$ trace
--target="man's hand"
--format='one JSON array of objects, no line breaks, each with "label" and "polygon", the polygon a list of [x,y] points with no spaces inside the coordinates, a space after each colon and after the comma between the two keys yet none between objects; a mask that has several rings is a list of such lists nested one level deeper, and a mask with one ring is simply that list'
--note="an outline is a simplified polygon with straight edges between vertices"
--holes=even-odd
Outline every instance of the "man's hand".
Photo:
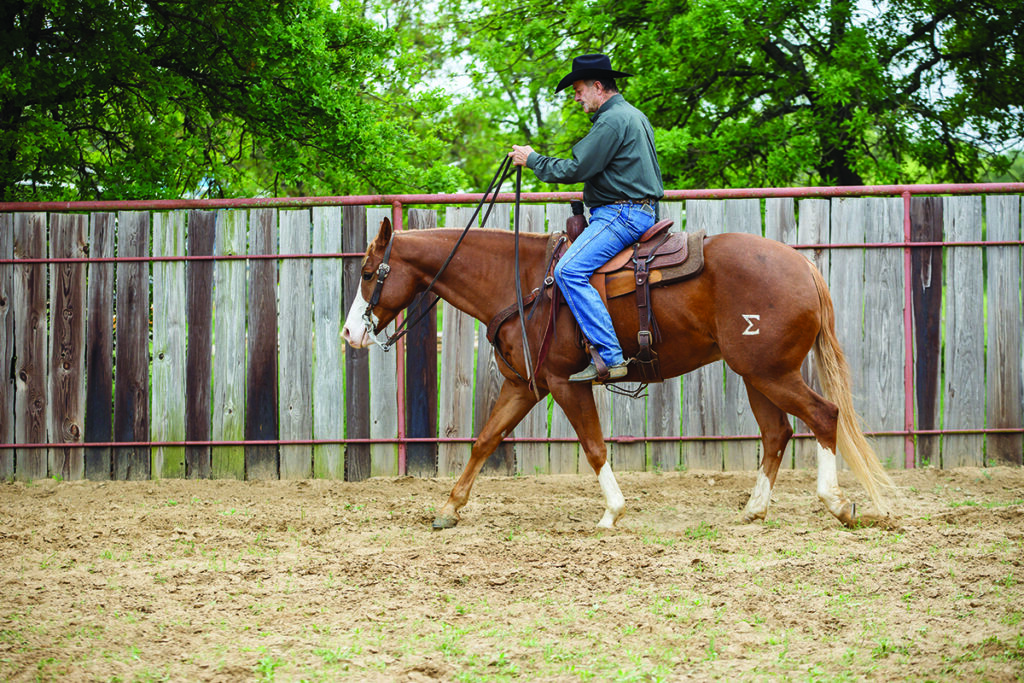
[{"label": "man's hand", "polygon": [[512,158],[515,165],[520,166],[525,166],[529,156],[534,150],[529,146],[521,146],[513,145],[512,151],[508,153],[508,156]]}]

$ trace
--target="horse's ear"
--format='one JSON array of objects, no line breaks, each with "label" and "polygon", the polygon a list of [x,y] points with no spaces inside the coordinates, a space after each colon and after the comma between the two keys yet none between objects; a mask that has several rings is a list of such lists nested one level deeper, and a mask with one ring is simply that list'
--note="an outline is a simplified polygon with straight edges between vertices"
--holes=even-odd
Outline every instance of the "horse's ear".
[{"label": "horse's ear", "polygon": [[373,245],[375,248],[384,249],[390,240],[392,235],[392,225],[389,218],[385,217],[382,221]]}]

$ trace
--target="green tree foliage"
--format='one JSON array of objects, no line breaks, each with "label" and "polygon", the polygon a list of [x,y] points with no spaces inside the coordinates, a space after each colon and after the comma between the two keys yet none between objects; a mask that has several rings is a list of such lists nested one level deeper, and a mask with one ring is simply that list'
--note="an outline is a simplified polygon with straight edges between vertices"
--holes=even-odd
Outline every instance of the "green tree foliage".
[{"label": "green tree foliage", "polygon": [[[463,65],[476,95],[470,100],[474,116],[491,123],[472,127],[475,136],[489,135],[495,143],[526,142],[545,153],[564,155],[590,124],[570,99],[553,96],[553,87],[576,53],[602,51],[612,55],[615,67],[637,74],[624,83],[623,94],[648,114],[654,125],[667,187],[690,187],[969,181],[1007,174],[1024,138],[1024,6],[1017,0],[898,0],[872,4],[841,0],[714,0],[570,0],[564,3],[522,0],[511,5],[497,0],[443,0],[444,19],[452,29],[451,58]],[[482,173],[467,159],[465,170],[479,182]]]},{"label": "green tree foliage", "polygon": [[285,0],[280,2],[220,0],[153,2],[141,0],[17,0],[0,4],[0,199],[152,198],[202,195],[243,196],[258,194],[340,194],[381,190],[396,192],[453,190],[462,174],[446,163],[444,132],[437,117],[423,114],[446,109],[447,102],[431,91],[387,97],[396,62],[391,33],[363,15],[363,7],[351,0]]}]

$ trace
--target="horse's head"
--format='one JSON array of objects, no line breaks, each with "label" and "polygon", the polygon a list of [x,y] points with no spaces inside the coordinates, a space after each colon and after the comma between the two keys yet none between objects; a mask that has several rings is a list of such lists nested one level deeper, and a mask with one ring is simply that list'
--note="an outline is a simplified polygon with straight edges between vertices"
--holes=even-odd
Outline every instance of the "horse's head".
[{"label": "horse's head", "polygon": [[382,221],[378,234],[368,248],[361,265],[361,279],[359,292],[354,297],[342,333],[342,338],[355,348],[367,347],[373,342],[384,343],[377,336],[411,301],[416,292],[417,279],[410,269],[401,267],[399,258],[393,259],[394,235],[390,220],[386,218]]}]

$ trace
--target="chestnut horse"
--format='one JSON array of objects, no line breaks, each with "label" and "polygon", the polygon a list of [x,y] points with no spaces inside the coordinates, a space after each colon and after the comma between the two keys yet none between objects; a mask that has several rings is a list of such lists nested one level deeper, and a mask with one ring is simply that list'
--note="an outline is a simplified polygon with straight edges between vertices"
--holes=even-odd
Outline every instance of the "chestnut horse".
[{"label": "chestnut horse", "polygon": [[[817,495],[831,513],[847,527],[855,524],[855,507],[838,485],[835,453],[840,452],[882,515],[890,512],[882,492],[893,484],[861,431],[852,403],[848,366],[835,334],[833,304],[823,277],[809,260],[787,245],[753,235],[734,233],[705,238],[705,268],[698,277],[651,289],[651,301],[663,340],[655,345],[663,378],[678,376],[720,359],[744,380],[751,409],[760,428],[764,454],[751,495],[742,516],[747,522],[765,518],[782,458],[793,433],[787,414],[796,416],[809,426],[817,442]],[[550,393],[568,418],[604,492],[606,509],[597,526],[611,528],[624,513],[625,501],[609,463],[591,383],[569,383],[566,378],[588,365],[589,357],[579,346],[571,310],[561,305],[556,318],[554,342],[535,375],[536,391],[528,385],[518,315],[501,327],[495,352],[505,356],[498,366],[505,377],[497,402],[472,448],[470,460],[433,524],[435,528],[453,527],[485,460],[540,399]],[[386,218],[363,259],[361,292],[354,298],[342,336],[353,347],[367,347],[436,277],[464,231],[453,228],[394,233]],[[508,231],[469,229],[450,264],[435,282],[432,291],[453,306],[486,324],[514,302],[514,236]],[[548,235],[520,235],[520,269],[522,292],[541,286],[545,276]],[[609,307],[625,357],[636,354],[638,322],[634,297],[612,298]],[[801,377],[801,363],[813,347],[826,399],[811,389]],[[538,350],[547,320],[539,310],[526,325],[531,347]],[[639,381],[638,371],[632,367],[625,381]]]}]

